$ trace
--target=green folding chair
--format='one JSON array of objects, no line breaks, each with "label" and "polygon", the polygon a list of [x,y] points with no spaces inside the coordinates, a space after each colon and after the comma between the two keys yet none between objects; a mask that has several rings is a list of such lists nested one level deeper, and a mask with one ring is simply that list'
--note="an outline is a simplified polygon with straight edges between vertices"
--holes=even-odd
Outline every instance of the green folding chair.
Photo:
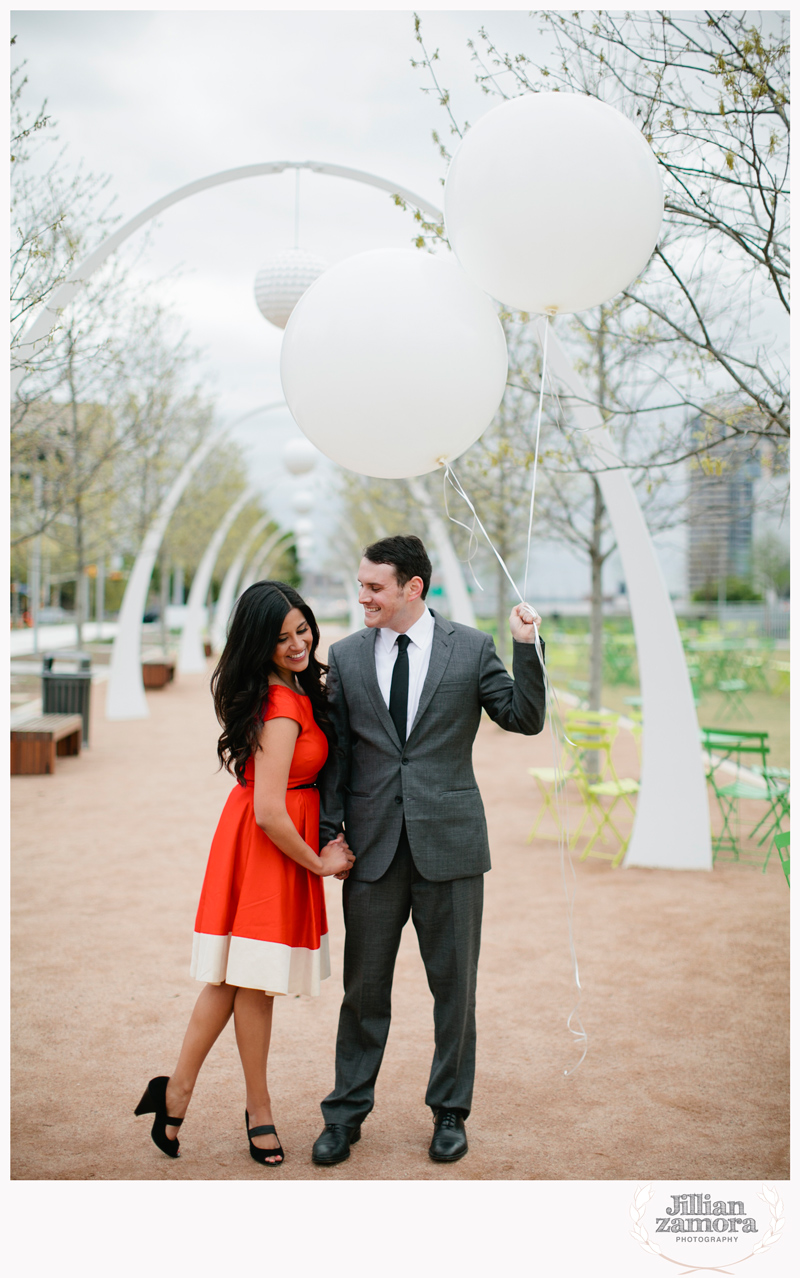
[{"label": "green folding chair", "polygon": [[768,789],[738,778],[730,784],[718,784],[717,773],[722,763],[729,762],[740,768],[762,771],[767,768],[768,732],[716,728],[701,728],[703,748],[710,757],[706,777],[714,792],[723,821],[722,832],[712,838],[713,860],[717,860],[720,853],[731,853],[729,857],[722,858],[740,862],[742,850],[741,825],[739,807],[741,800],[769,801]]},{"label": "green folding chair", "polygon": [[743,657],[742,663],[744,676],[754,689],[769,693],[770,689],[765,670],[766,659],[763,655],[753,654]]},{"label": "green folding chair", "polygon": [[[790,857],[789,853],[790,839],[790,832],[786,831],[775,836],[773,840],[773,845],[778,853],[788,886],[790,886]],[[769,853],[766,859],[769,860]]]},{"label": "green folding chair", "polygon": [[770,806],[764,815],[750,832],[748,838],[752,840],[765,824],[767,828],[758,843],[759,848],[776,832],[781,833],[783,819],[788,820],[790,811],[790,769],[771,766],[755,769],[764,776]]},{"label": "green folding chair", "polygon": [[743,679],[729,679],[718,682],[716,686],[718,691],[723,694],[723,700],[715,717],[721,722],[739,715],[752,720],[753,716],[748,707],[744,698],[750,690],[750,685]]}]

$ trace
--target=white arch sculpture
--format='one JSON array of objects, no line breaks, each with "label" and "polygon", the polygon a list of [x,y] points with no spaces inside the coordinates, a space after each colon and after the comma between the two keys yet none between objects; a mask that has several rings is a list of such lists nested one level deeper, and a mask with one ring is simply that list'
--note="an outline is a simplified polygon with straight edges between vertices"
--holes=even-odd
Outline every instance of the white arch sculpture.
[{"label": "white arch sculpture", "polygon": [[[624,864],[677,869],[712,869],[708,807],[697,722],[683,650],[664,578],[628,473],[621,469],[598,477],[624,565],[639,657],[644,720],[642,780],[636,820]],[[417,194],[363,171],[311,161],[300,162],[280,161],[226,170],[189,184],[155,202],[105,240],[73,273],[36,317],[24,344],[32,355],[48,335],[61,308],[65,307],[92,272],[133,232],[171,205],[209,188],[245,178],[302,169],[361,182],[394,194],[438,220],[443,217],[440,209]],[[592,433],[601,460],[618,466],[621,462],[582,381],[570,364],[553,330],[548,335],[552,364],[575,397],[574,414]],[[12,371],[11,392],[15,392],[24,369]]]},{"label": "white arch sculpture", "polygon": [[241,584],[237,592],[238,596],[260,579],[279,549],[281,553],[287,548],[280,545],[281,541],[290,539],[295,535],[291,532],[285,532],[282,537],[269,539],[254,555],[242,579]]},{"label": "white arch sculpture", "polygon": [[[269,514],[265,514],[250,530],[225,575],[216,606],[211,628],[210,639],[214,652],[220,652],[225,645],[227,626],[237,594],[237,586],[247,557],[258,537],[274,518]],[[273,546],[291,534],[277,529],[267,541],[267,546]]]},{"label": "white arch sculpture", "polygon": [[184,465],[163,501],[156,516],[146,534],[127,583],[119,616],[118,628],[112,651],[106,700],[106,718],[112,720],[145,718],[149,716],[141,669],[141,625],[152,573],[167,525],[192,476],[212,449],[219,444],[228,428],[218,428],[197,448]]},{"label": "white arch sculpture", "polygon": [[257,496],[257,488],[247,488],[228,510],[209,542],[194,576],[184,616],[177,669],[182,673],[198,673],[205,671],[206,665],[202,636],[207,620],[206,598],[216,562],[223,544],[235,520],[247,504]]}]

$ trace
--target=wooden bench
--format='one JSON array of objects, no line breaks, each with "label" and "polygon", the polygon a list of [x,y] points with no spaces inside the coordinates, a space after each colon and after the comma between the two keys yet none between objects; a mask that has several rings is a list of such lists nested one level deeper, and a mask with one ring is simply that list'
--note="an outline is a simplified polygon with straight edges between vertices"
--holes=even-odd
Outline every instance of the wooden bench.
[{"label": "wooden bench", "polygon": [[148,689],[161,688],[174,680],[175,672],[175,661],[149,660],[142,662],[142,674],[144,687]]},{"label": "wooden bench", "polygon": [[10,739],[10,775],[52,774],[55,770],[55,756],[79,755],[81,748],[83,720],[81,714],[48,714],[24,722],[11,730]]}]

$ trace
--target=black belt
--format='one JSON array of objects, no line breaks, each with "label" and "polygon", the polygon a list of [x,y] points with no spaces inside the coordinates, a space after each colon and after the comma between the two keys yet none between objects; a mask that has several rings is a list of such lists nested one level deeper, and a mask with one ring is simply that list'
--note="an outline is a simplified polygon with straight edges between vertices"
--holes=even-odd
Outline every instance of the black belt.
[{"label": "black belt", "polygon": [[296,786],[288,787],[287,786],[287,790],[300,790],[305,789],[318,788],[316,782]]}]

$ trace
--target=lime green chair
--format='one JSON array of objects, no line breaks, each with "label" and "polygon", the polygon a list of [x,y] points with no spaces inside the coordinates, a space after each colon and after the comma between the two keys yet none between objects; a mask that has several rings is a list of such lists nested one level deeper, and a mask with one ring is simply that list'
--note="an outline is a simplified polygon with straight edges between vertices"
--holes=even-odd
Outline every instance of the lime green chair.
[{"label": "lime green chair", "polygon": [[[568,715],[565,722],[566,735],[574,753],[573,775],[579,786],[584,802],[584,812],[570,845],[575,846],[590,815],[596,824],[594,830],[580,857],[581,862],[591,856],[610,860],[616,868],[623,859],[629,841],[618,828],[613,815],[618,803],[623,802],[634,813],[633,796],[639,791],[639,782],[631,778],[619,778],[614,767],[612,751],[619,729],[619,715],[610,711],[572,713]],[[619,843],[618,851],[612,852],[594,848],[595,844],[607,830],[611,831]]]}]

